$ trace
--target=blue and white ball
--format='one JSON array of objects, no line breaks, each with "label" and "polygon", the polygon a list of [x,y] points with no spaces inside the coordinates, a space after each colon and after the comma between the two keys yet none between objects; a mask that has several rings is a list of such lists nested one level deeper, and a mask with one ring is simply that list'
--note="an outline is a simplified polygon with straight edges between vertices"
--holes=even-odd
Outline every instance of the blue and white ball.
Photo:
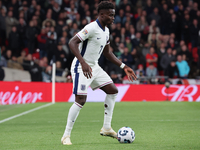
[{"label": "blue and white ball", "polygon": [[120,143],[132,143],[135,139],[135,132],[129,127],[123,127],[119,129],[117,134],[117,138]]}]

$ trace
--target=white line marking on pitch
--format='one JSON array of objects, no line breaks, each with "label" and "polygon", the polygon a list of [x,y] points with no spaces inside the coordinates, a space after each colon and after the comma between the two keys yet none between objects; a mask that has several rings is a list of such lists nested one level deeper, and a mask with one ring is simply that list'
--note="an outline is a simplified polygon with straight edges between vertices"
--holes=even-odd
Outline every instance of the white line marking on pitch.
[{"label": "white line marking on pitch", "polygon": [[30,110],[24,112],[13,116],[2,120],[1,119],[0,124],[10,120],[21,116],[32,112],[40,109],[51,105],[54,103],[48,103],[48,104],[40,106]]}]

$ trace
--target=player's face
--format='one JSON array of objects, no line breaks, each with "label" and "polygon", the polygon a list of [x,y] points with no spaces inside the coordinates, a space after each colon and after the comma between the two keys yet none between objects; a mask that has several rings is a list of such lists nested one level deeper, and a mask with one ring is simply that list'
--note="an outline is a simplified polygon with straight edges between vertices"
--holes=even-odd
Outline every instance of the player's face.
[{"label": "player's face", "polygon": [[114,22],[115,10],[114,9],[110,9],[105,11],[104,12],[104,23],[107,25],[109,25],[113,23]]}]

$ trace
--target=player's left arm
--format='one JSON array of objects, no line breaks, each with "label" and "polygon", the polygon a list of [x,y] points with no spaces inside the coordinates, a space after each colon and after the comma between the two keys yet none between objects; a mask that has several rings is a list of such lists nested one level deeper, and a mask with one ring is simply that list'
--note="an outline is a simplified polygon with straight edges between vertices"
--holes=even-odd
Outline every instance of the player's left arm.
[{"label": "player's left arm", "polygon": [[[109,44],[105,46],[103,52],[104,56],[113,63],[120,67],[122,64],[122,62],[114,55],[112,51],[109,50],[110,45]],[[133,81],[133,77],[135,81],[137,78],[134,72],[131,68],[126,65],[123,67],[123,68],[127,76],[130,81]]]}]

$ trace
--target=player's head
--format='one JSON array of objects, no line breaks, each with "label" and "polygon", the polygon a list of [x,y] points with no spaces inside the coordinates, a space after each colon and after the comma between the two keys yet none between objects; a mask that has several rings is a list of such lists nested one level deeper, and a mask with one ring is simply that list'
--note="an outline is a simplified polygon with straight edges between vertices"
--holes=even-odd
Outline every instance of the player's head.
[{"label": "player's head", "polygon": [[98,4],[97,11],[99,16],[98,19],[100,19],[103,24],[106,25],[112,24],[114,20],[115,11],[113,3],[112,3],[108,1],[102,1],[102,2]]}]

